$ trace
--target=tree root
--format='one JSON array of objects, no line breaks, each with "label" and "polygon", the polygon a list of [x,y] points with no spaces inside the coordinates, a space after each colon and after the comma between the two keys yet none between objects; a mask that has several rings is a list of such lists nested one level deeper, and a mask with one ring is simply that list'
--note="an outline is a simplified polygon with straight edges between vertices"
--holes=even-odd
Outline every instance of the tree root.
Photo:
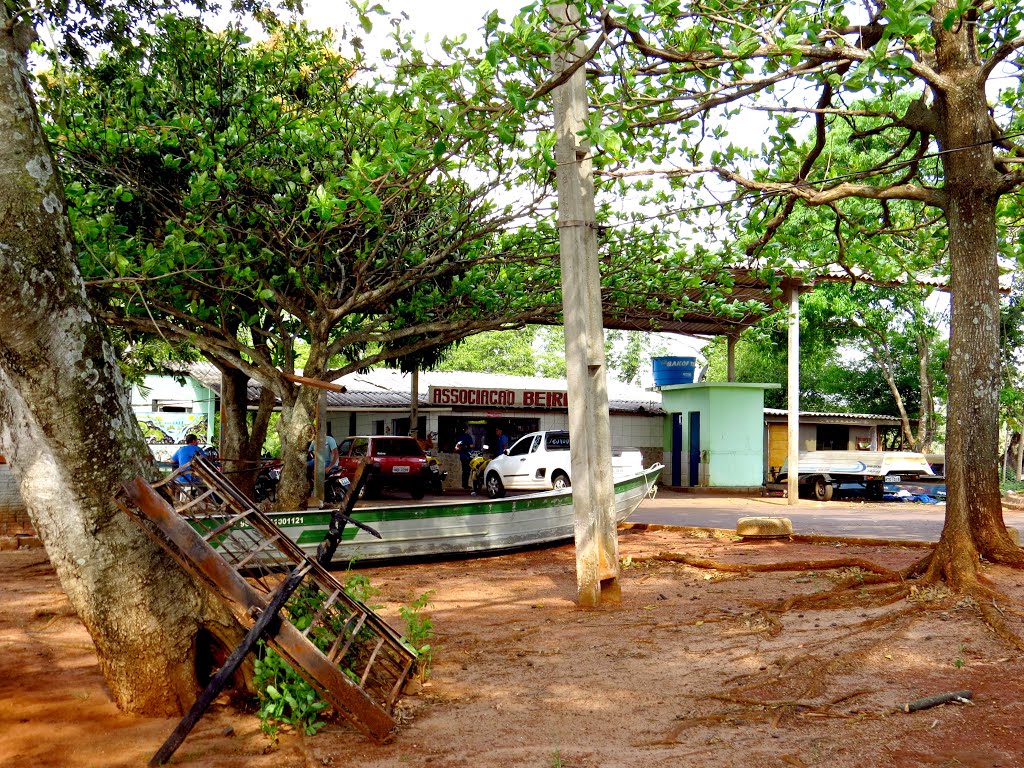
[{"label": "tree root", "polygon": [[830,707],[856,697],[870,694],[875,692],[867,689],[861,689],[842,695],[823,703],[816,703],[799,700],[788,700],[766,701],[741,697],[729,694],[709,694],[707,698],[748,706],[755,706],[773,708],[787,708],[811,711],[820,711],[825,708]]},{"label": "tree root", "polygon": [[978,601],[978,607],[984,621],[1002,641],[1024,653],[1024,639],[1008,627],[1000,610],[993,599],[991,603]]},{"label": "tree root", "polygon": [[[756,607],[779,614],[796,609],[822,610],[831,608],[870,607],[889,605],[910,597],[923,586],[935,586],[945,583],[956,593],[973,599],[985,624],[1002,640],[1015,649],[1024,652],[1024,639],[1008,626],[999,603],[1009,606],[1022,604],[984,583],[973,555],[957,552],[952,556],[940,557],[937,548],[902,570],[893,570],[861,558],[845,558],[815,561],[804,560],[775,563],[725,563],[680,553],[662,552],[644,560],[681,563],[693,567],[730,573],[793,571],[817,571],[856,568],[866,572],[842,579],[833,588],[812,594],[798,595],[773,603],[753,602]],[[988,558],[1013,567],[1024,567],[1024,549],[999,549],[988,553]],[[880,626],[904,614],[925,610],[922,606],[869,620],[865,629]],[[781,625],[771,622],[766,630],[772,638],[781,632]],[[1016,615],[1021,615],[1018,611],[1010,609]]]},{"label": "tree root", "polygon": [[[654,744],[676,744],[685,730],[697,726],[753,720],[777,727],[784,718],[795,716],[850,718],[873,717],[853,710],[843,713],[842,703],[874,692],[860,689],[821,701],[831,679],[872,655],[881,654],[884,646],[893,640],[890,632],[876,632],[897,623],[901,628],[932,611],[965,607],[965,596],[983,621],[1001,641],[1019,652],[1024,652],[1024,640],[1015,627],[1023,613],[1022,603],[996,589],[981,571],[978,550],[945,549],[940,545],[903,569],[891,569],[858,557],[773,563],[727,563],[675,552],[661,552],[645,560],[679,563],[692,567],[732,574],[783,572],[837,571],[854,568],[859,572],[843,576],[827,589],[771,602],[752,600],[749,604],[760,612],[731,613],[724,610],[722,618],[748,622],[749,634],[780,635],[783,615],[796,609],[822,610],[893,606],[876,615],[803,646],[792,655],[777,657],[768,669],[728,679],[725,691],[704,698],[720,701],[727,709],[718,713],[682,717]],[[834,656],[829,647],[867,632],[875,633],[854,644],[856,649]],[[1005,560],[986,553],[987,560],[1024,568],[1024,556],[1007,551]],[[1007,623],[1008,616],[1014,618],[1014,627]],[[874,717],[885,717],[888,713],[878,712]]]},{"label": "tree root", "polygon": [[707,715],[677,716],[677,722],[662,738],[644,743],[644,746],[660,746],[677,744],[683,732],[691,728],[703,725],[727,723],[734,720],[755,721],[768,723],[772,728],[777,728],[786,714],[798,714],[802,716],[828,717],[849,719],[866,717],[862,714],[854,715],[830,711],[830,708],[852,698],[873,693],[869,690],[857,690],[823,703],[813,703],[799,700],[789,701],[762,701],[727,695],[711,695],[709,698],[740,705],[739,707]]},{"label": "tree root", "polygon": [[899,573],[865,559],[857,558],[844,558],[832,560],[812,561],[796,561],[777,563],[760,563],[752,564],[719,562],[684,554],[668,552],[661,552],[643,560],[678,562],[694,567],[736,573],[759,572],[832,570],[856,567],[868,572],[886,576],[895,576]]}]

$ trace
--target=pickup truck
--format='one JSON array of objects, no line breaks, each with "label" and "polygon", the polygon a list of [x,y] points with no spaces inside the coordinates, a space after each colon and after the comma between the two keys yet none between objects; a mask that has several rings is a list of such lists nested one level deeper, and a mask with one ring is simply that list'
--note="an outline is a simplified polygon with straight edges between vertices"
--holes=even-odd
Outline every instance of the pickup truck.
[{"label": "pickup truck", "polygon": [[[530,490],[537,491],[562,489],[571,486],[571,460],[569,432],[564,430],[549,430],[527,434],[514,443],[506,452],[493,458],[484,470],[484,484],[490,498],[504,497],[506,490]],[[634,448],[612,448],[613,475],[617,476],[642,472],[642,456],[639,450]]]},{"label": "pickup truck", "polygon": [[[799,453],[798,482],[801,494],[822,501],[831,500],[833,493],[833,485],[843,483],[864,483],[869,498],[879,500],[883,497],[885,483],[935,475],[924,454],[904,451],[853,451],[829,450],[803,452]],[[764,486],[769,490],[786,490],[789,471],[784,463],[780,471]]]}]

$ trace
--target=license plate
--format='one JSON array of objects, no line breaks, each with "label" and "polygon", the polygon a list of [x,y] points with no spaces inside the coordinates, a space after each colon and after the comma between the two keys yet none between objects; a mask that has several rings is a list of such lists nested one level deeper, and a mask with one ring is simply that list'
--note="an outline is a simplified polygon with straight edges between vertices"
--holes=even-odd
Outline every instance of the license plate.
[{"label": "license plate", "polygon": [[400,465],[392,467],[392,473],[409,473],[410,469],[408,465]]},{"label": "license plate", "polygon": [[885,477],[885,482],[893,483],[897,483],[902,481],[902,477],[898,475],[889,475]]}]

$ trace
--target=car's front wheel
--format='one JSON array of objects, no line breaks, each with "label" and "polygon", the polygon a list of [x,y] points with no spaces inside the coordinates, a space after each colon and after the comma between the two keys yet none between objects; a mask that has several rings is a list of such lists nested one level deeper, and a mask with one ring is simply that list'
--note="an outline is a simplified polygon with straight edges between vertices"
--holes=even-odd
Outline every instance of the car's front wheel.
[{"label": "car's front wheel", "polygon": [[555,490],[562,490],[571,486],[570,479],[564,472],[558,471],[552,476],[552,485]]},{"label": "car's front wheel", "polygon": [[492,472],[487,476],[485,484],[488,496],[491,498],[503,498],[506,494],[505,489],[500,477],[496,472]]}]

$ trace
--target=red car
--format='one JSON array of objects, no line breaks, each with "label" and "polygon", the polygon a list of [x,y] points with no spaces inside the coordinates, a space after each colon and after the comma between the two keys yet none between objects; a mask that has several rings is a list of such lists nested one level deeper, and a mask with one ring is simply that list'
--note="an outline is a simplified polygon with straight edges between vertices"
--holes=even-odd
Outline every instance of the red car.
[{"label": "red car", "polygon": [[351,481],[359,464],[368,456],[372,461],[373,472],[364,485],[363,495],[368,498],[378,494],[385,488],[410,492],[412,499],[422,499],[426,491],[430,472],[425,453],[416,440],[411,437],[383,436],[350,436],[338,445],[339,464],[343,475]]}]

